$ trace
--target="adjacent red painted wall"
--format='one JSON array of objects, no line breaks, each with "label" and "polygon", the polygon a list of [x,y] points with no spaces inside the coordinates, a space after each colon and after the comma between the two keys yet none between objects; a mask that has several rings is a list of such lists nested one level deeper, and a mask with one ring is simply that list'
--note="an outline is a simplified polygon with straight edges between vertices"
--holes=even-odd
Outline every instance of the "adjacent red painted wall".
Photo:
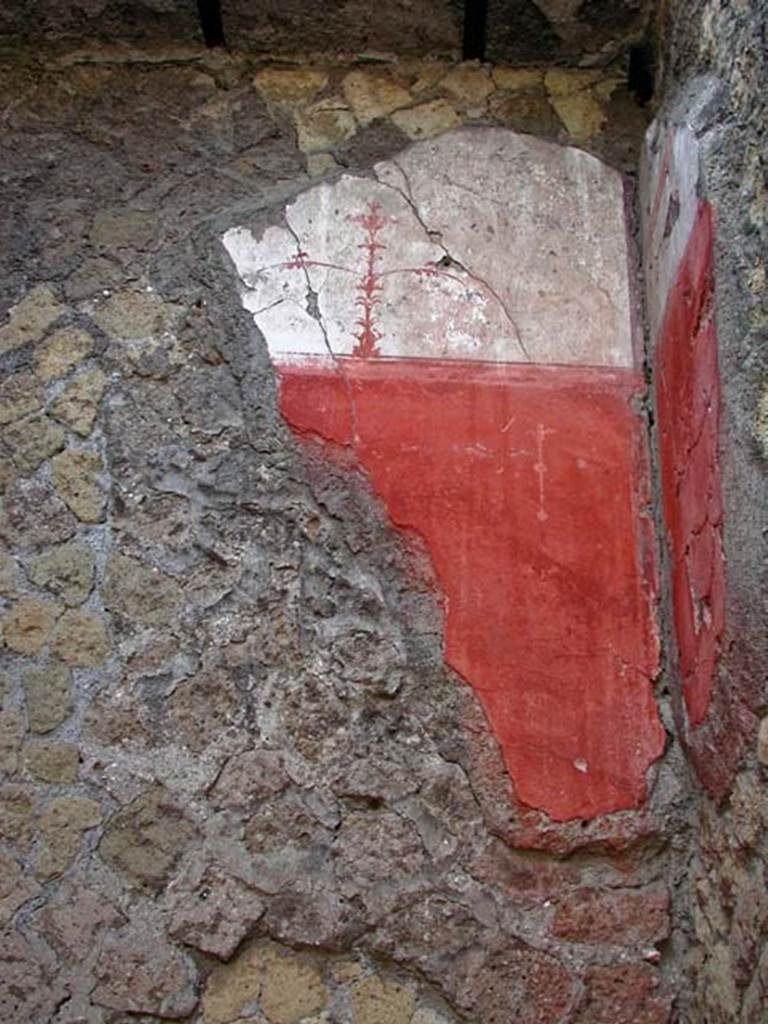
[{"label": "adjacent red painted wall", "polygon": [[705,719],[710,700],[724,622],[724,564],[722,544],[722,501],[718,454],[718,437],[720,398],[713,306],[712,249],[712,213],[708,204],[700,202],[693,226],[668,297],[656,350],[656,385],[664,515],[672,566],[672,599],[684,699],[690,724],[695,727]]},{"label": "adjacent red painted wall", "polygon": [[655,587],[643,423],[632,407],[642,385],[634,371],[419,360],[338,358],[279,363],[282,413],[296,432],[353,447],[395,525],[419,532],[429,550],[444,598],[446,660],[478,693],[503,752],[519,800],[561,821],[639,806],[644,798],[647,767],[663,752],[664,734],[651,693],[658,652],[653,610]]}]

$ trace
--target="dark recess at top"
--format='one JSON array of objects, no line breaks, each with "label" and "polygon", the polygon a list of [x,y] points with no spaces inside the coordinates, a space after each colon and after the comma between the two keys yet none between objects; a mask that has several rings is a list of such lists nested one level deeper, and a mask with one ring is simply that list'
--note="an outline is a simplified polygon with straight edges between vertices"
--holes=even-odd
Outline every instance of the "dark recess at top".
[{"label": "dark recess at top", "polygon": [[206,46],[211,47],[225,46],[220,0],[198,0],[198,9],[202,34]]},{"label": "dark recess at top", "polygon": [[483,59],[515,65],[544,62],[575,66],[607,64],[641,42],[654,0],[585,0],[577,6],[570,0],[287,0],[14,0],[0,5],[0,51],[17,55],[20,47],[50,47],[58,50],[97,44],[154,47],[186,45],[222,46],[255,54],[393,54],[405,56]]}]

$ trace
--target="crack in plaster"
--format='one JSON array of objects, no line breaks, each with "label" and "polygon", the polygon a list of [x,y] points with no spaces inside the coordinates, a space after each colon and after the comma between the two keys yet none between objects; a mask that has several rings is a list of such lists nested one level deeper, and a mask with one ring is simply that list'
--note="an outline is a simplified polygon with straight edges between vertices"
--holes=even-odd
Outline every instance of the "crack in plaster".
[{"label": "crack in plaster", "polygon": [[[350,381],[344,369],[343,362],[332,348],[325,323],[319,305],[319,293],[313,288],[309,270],[304,261],[300,261],[300,265],[306,281],[307,287],[305,298],[306,304],[305,309],[307,313],[318,325],[321,332],[326,350],[333,363],[335,369],[344,384],[349,410],[353,444],[356,448],[359,439],[357,411]],[[295,241],[297,252],[301,252],[301,245],[299,237],[286,217],[285,221],[287,229]]]},{"label": "crack in plaster", "polygon": [[413,215],[423,230],[428,241],[438,246],[444,252],[444,258],[449,261],[448,265],[457,267],[472,280],[477,281],[497,301],[514,333],[515,341],[528,363],[532,362],[532,358],[523,341],[520,330],[503,299],[489,282],[452,255],[442,241],[442,236],[440,232],[430,228],[424,219],[413,197],[413,192],[408,174],[395,158],[389,162],[397,168],[403,178],[407,192],[377,176],[377,181],[382,185],[394,191],[403,198],[408,205]]}]

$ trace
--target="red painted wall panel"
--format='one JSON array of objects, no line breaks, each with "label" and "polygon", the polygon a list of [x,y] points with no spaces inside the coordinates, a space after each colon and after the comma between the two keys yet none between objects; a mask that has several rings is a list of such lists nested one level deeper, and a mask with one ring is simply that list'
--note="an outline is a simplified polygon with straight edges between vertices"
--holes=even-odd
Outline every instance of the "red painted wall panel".
[{"label": "red painted wall panel", "polygon": [[518,799],[560,821],[635,807],[643,801],[647,768],[663,751],[664,735],[652,696],[652,680],[657,668],[657,641],[652,608],[655,597],[651,528],[646,514],[648,477],[642,423],[632,406],[642,387],[636,373],[626,370],[398,359],[340,359],[278,364],[283,415],[295,431],[353,447],[395,525],[419,532],[430,553],[445,602],[445,660],[477,690],[506,760]]},{"label": "red painted wall panel", "polygon": [[312,187],[286,205],[284,225],[272,224],[255,237],[248,227],[232,228],[222,239],[241,277],[243,301],[263,335],[280,379],[282,411],[295,432],[351,448],[396,526],[421,534],[434,566],[445,610],[445,660],[476,690],[500,745],[518,802],[561,822],[637,807],[644,800],[647,770],[662,751],[665,738],[651,692],[658,661],[654,606],[656,592],[641,379],[637,376],[624,185],[621,176],[588,154],[498,129],[477,128],[422,141],[361,179],[350,175]]},{"label": "red painted wall panel", "polygon": [[668,296],[656,350],[656,384],[664,514],[672,566],[672,599],[684,700],[690,724],[695,727],[704,720],[710,701],[724,623],[725,590],[722,539],[722,501],[718,454],[720,398],[715,331],[713,318],[712,243],[713,230],[711,208],[700,202],[685,249]]}]

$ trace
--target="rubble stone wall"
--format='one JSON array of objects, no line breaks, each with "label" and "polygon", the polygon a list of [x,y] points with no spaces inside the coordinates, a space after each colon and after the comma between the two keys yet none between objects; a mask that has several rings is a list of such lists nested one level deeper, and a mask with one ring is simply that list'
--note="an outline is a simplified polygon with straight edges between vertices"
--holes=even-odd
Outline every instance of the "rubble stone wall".
[{"label": "rubble stone wall", "polygon": [[[723,617],[706,700],[688,714],[669,602],[666,674],[655,684],[668,750],[648,775],[649,799],[643,809],[559,824],[512,803],[503,763],[475,694],[444,665],[442,620],[431,565],[418,540],[396,533],[358,466],[292,439],[277,410],[274,376],[263,339],[241,307],[221,235],[235,223],[266,229],[299,192],[348,168],[361,175],[410,144],[463,124],[499,125],[590,150],[634,179],[647,118],[612,57],[643,38],[648,4],[520,2],[507,35],[496,4],[489,51],[506,65],[457,64],[459,17],[444,9],[415,23],[379,3],[369,31],[353,39],[338,27],[366,21],[352,3],[318,25],[312,58],[291,53],[303,6],[289,4],[268,35],[235,3],[226,12],[251,54],[202,51],[194,5],[148,0],[135,18],[121,3],[86,0],[62,8],[52,3],[6,5],[0,83],[2,122],[0,300],[0,1022],[123,1024],[133,1021],[383,1024],[535,1024],[762,1024],[768,995],[768,855],[765,528],[768,401],[766,278],[765,1],[697,0],[663,3],[658,25],[658,126],[689,129],[698,146],[697,195],[712,211],[714,324],[720,387],[718,463],[722,489]],[[82,42],[95,16],[106,26],[99,46]],[[534,42],[518,49],[520,17]]]},{"label": "rubble stone wall", "polygon": [[2,416],[0,809],[1,1021],[107,1024],[158,1020],[439,1024],[462,1022],[664,1023],[683,988],[670,939],[685,842],[685,772],[674,744],[649,775],[650,798],[642,810],[559,824],[512,806],[503,765],[474,693],[446,668],[431,566],[422,547],[395,532],[360,471],[292,440],[276,409],[274,377],[263,340],[240,303],[221,235],[234,224],[269,225],[292,196],[346,166],[363,173],[375,162],[460,123],[498,124],[590,148],[624,171],[635,166],[646,118],[616,71],[510,68],[411,60],[309,65],[189,50],[81,49],[51,57],[22,50],[2,68]]}]

